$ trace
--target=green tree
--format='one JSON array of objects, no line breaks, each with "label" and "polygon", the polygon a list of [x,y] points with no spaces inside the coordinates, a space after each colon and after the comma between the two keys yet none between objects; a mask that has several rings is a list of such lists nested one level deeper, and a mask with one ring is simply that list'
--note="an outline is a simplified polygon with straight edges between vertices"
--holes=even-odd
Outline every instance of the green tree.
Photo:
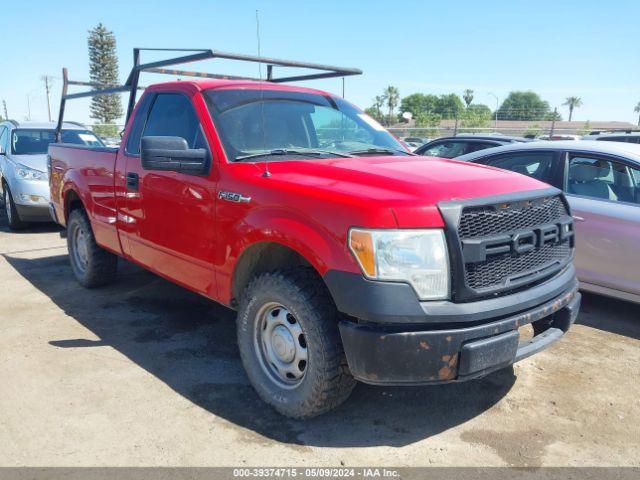
[{"label": "green tree", "polygon": [[[91,81],[106,85],[118,85],[118,61],[116,51],[116,42],[114,34],[101,23],[89,31],[88,44]],[[123,115],[119,94],[97,95],[92,98],[90,109],[91,117],[104,124],[112,123]]]},{"label": "green tree", "polygon": [[461,127],[472,128],[480,128],[489,127],[492,113],[488,106],[481,104],[471,104],[460,114]]},{"label": "green tree", "polygon": [[438,103],[438,97],[434,95],[429,94],[415,93],[403,98],[400,107],[401,112],[410,112],[415,120],[421,114],[431,114],[436,110]]},{"label": "green tree", "polygon": [[382,122],[384,119],[382,115],[380,115],[380,111],[376,106],[372,106],[370,107],[365,109],[365,113],[379,122]]},{"label": "green tree", "polygon": [[399,103],[400,99],[399,90],[393,86],[389,86],[385,88],[383,93],[382,98],[388,109],[387,125],[390,125],[393,121],[394,112]]},{"label": "green tree", "polygon": [[580,97],[572,96],[571,97],[567,97],[565,102],[563,104],[564,106],[568,106],[569,110],[569,116],[568,121],[572,121],[572,115],[575,108],[578,108],[583,105],[583,103]]},{"label": "green tree", "polygon": [[439,96],[436,109],[434,113],[438,114],[444,119],[449,119],[458,118],[465,108],[463,103],[457,94],[451,93],[452,94],[443,95]]},{"label": "green tree", "polygon": [[545,115],[543,119],[549,121],[554,121],[552,120],[558,121],[562,121],[562,117],[560,113],[554,110],[555,111],[550,111],[546,114]]},{"label": "green tree", "polygon": [[440,125],[441,117],[437,114],[425,112],[420,112],[415,118],[415,123],[416,127],[437,127]]},{"label": "green tree", "polygon": [[550,110],[548,102],[544,101],[535,93],[531,91],[514,91],[509,94],[498,110],[498,118],[506,120],[544,120]]},{"label": "green tree", "polygon": [[470,89],[466,89],[463,94],[463,99],[467,107],[468,108],[471,104],[474,98],[474,91]]},{"label": "green tree", "polygon": [[640,102],[638,102],[634,108],[634,112],[639,114],[638,125],[639,127],[640,125]]}]

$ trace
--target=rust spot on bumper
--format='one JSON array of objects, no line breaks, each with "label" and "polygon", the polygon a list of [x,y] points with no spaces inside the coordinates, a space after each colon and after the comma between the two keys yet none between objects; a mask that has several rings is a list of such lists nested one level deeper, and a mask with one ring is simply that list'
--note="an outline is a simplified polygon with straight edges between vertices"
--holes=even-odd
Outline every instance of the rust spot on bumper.
[{"label": "rust spot on bumper", "polygon": [[456,374],[456,370],[458,359],[458,353],[453,355],[444,355],[441,360],[446,363],[440,368],[438,372],[438,376],[439,380],[449,380],[455,378]]}]

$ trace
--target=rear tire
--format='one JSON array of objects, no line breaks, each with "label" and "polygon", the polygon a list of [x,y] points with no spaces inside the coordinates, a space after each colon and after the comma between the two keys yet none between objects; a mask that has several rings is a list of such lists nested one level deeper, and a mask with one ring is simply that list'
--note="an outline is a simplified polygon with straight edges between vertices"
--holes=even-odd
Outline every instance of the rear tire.
[{"label": "rear tire", "polygon": [[26,224],[20,218],[17,209],[13,200],[12,195],[6,183],[3,186],[3,195],[5,211],[7,216],[8,223],[9,229],[13,231],[17,231],[22,229],[26,227]]},{"label": "rear tire", "polygon": [[349,371],[338,328],[337,311],[324,285],[312,269],[298,268],[262,274],[255,278],[246,289],[239,308],[237,322],[238,344],[243,364],[252,385],[263,400],[285,416],[298,419],[314,417],[335,408],[348,398],[355,385],[355,381]]},{"label": "rear tire", "polygon": [[81,209],[71,211],[67,225],[67,240],[69,256],[72,269],[76,278],[81,285],[87,288],[93,288],[105,285],[114,281],[117,271],[117,256],[103,249],[97,245],[89,220],[85,211]]}]

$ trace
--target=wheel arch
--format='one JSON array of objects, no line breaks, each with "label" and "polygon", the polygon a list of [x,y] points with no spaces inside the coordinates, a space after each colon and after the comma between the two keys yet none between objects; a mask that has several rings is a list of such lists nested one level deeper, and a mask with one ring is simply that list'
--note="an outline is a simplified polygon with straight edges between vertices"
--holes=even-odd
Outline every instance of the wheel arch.
[{"label": "wheel arch", "polygon": [[265,240],[251,244],[240,255],[233,271],[231,283],[231,298],[230,303],[233,307],[237,306],[242,294],[253,277],[267,272],[296,267],[305,267],[311,269],[316,273],[318,280],[324,284],[321,274],[311,261],[298,251],[290,246],[274,241]]}]

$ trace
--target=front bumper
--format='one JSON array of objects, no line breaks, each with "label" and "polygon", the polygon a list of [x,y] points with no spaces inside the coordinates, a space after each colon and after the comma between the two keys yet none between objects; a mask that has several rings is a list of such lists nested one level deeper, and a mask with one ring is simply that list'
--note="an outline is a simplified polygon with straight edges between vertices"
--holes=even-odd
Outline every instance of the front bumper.
[{"label": "front bumper", "polygon": [[51,217],[49,211],[49,206],[50,192],[48,182],[23,180],[15,178],[9,182],[9,186],[18,215],[21,220],[29,222],[51,222]]},{"label": "front bumper", "polygon": [[[581,301],[574,269],[571,265],[561,274],[543,284],[516,294],[482,301],[442,306],[430,315],[428,306],[421,304],[422,315],[408,315],[409,311],[403,310],[400,316],[392,314],[385,317],[390,321],[380,322],[386,315],[374,315],[375,321],[342,320],[339,327],[349,367],[355,378],[366,383],[382,385],[410,385],[462,381],[480,377],[518,361],[544,349],[563,336],[577,317]],[[520,341],[519,328],[532,323],[535,336],[527,341]],[[372,298],[373,308],[377,305],[378,300]],[[344,311],[337,301],[339,310]]]}]

